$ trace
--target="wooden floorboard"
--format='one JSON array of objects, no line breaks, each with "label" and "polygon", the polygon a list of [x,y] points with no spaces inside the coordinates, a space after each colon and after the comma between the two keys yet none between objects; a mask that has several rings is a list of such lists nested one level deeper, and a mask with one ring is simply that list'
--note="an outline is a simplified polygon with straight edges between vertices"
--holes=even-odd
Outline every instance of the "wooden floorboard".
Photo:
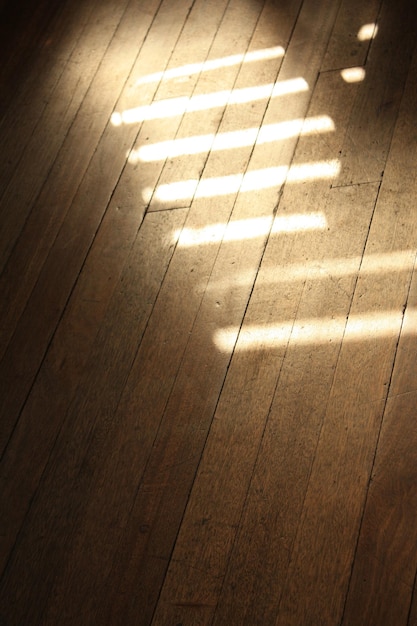
[{"label": "wooden floorboard", "polygon": [[[181,226],[185,215],[178,211],[172,214],[165,214],[147,219],[129,258],[129,262],[122,276],[103,323],[103,334],[98,336],[91,350],[86,373],[78,387],[76,397],[62,398],[60,393],[53,403],[53,413],[48,412],[47,397],[65,383],[70,391],[70,381],[59,378],[50,364],[29,401],[23,417],[29,421],[42,407],[46,418],[42,429],[48,438],[36,450],[29,461],[39,470],[13,489],[10,499],[14,504],[14,494],[19,493],[19,498],[13,510],[14,522],[9,531],[14,532],[30,503],[30,509],[24,524],[20,541],[26,548],[12,552],[14,566],[8,565],[7,590],[10,602],[21,590],[33,597],[31,619],[35,622],[41,618],[47,596],[69,551],[68,540],[60,541],[58,537],[71,537],[77,527],[76,522],[91,505],[89,485],[92,481],[97,488],[99,480],[92,469],[91,461],[97,454],[98,443],[94,440],[92,432],[97,419],[99,423],[95,437],[100,439],[111,428],[114,413],[136,350],[132,334],[140,340],[174,247],[173,231]],[[37,434],[38,427],[30,423],[20,429],[14,439],[11,453],[5,460],[6,468],[16,462],[13,447],[21,448]],[[39,547],[38,543],[46,517],[51,521],[51,536],[56,534],[58,544],[53,556]],[[35,585],[31,573],[31,563],[45,574],[39,586]],[[51,358],[62,358],[62,344],[58,344],[52,352]],[[106,376],[94,365],[99,361],[108,365]],[[109,342],[109,328],[117,329],[117,339]],[[58,416],[65,411],[62,422],[50,423],[54,415]],[[120,332],[116,320],[124,320],[124,333]],[[143,267],[149,262],[149,272],[143,272]],[[55,372],[55,383],[52,387],[50,379]],[[16,606],[16,612],[25,611],[24,607]],[[13,536],[8,535],[9,544],[13,545]],[[115,493],[123,493],[119,484]],[[138,292],[141,298],[131,297]],[[79,489],[75,488],[75,484],[84,485]],[[59,373],[59,360],[56,364]]]},{"label": "wooden floorboard", "polygon": [[[88,3],[72,25],[64,11],[50,38],[53,49],[40,55],[43,63],[39,62],[32,71],[31,76],[38,74],[42,88],[30,81],[22,85],[16,105],[12,107],[4,124],[7,133],[4,146],[6,166],[2,168],[2,182],[7,184],[2,197],[0,208],[3,225],[2,232],[0,266],[4,267],[17,240],[35,204],[35,214],[42,211],[42,203],[50,204],[52,193],[66,199],[68,191],[63,184],[72,181],[70,174],[78,175],[70,138],[76,136],[76,141],[80,141],[80,118],[86,115],[86,105],[97,107],[91,97],[99,89],[102,98],[102,87],[93,84],[90,96],[86,95],[102,61],[114,32],[123,14],[125,2],[109,10],[108,3],[103,3],[100,9],[93,3]],[[69,44],[69,58],[66,58],[66,38],[61,36],[61,30],[64,26],[72,35]],[[19,244],[33,253],[24,234]],[[27,225],[29,241],[37,240]],[[9,264],[15,268],[17,251]],[[61,199],[60,214],[64,211],[65,204]],[[78,109],[87,98],[77,120]],[[79,158],[77,165],[82,168],[83,160]],[[11,204],[16,208],[12,213],[8,210]],[[94,119],[99,122],[100,116],[95,114]],[[89,151],[85,150],[87,162]],[[111,71],[111,67],[107,66],[106,71]],[[83,29],[83,21],[88,20]],[[49,61],[52,56],[53,66]],[[13,283],[13,275],[9,280]],[[90,150],[94,145],[92,140]]]},{"label": "wooden floorboard", "polygon": [[[366,62],[376,25],[381,4],[381,0],[371,0],[364,2],[357,0],[348,1],[342,0],[333,30],[330,36],[328,45],[321,69],[323,71],[336,69],[340,71],[348,68],[363,67]],[[365,26],[366,36],[357,37],[359,33],[363,32]]]},{"label": "wooden floorboard", "polygon": [[400,104],[413,50],[415,45],[415,11],[409,2],[396,3],[392,2],[383,2],[376,21],[378,29],[371,46],[364,71],[364,79],[361,83],[357,101],[352,113],[344,147],[341,154],[342,174],[338,184],[348,184],[362,182],[374,182],[382,179],[391,141],[392,135]]},{"label": "wooden floorboard", "polygon": [[[95,235],[124,166],[127,152],[132,146],[137,130],[128,126],[122,136],[117,136],[108,120],[132,69],[137,53],[137,42],[128,36],[142,10],[141,4],[131,2],[118,31],[109,43],[109,48],[86,96],[51,172],[20,237],[9,264],[13,273],[20,269],[21,279],[6,275],[11,291],[8,295],[7,320],[16,325],[2,360],[10,382],[5,382],[4,420],[1,434],[2,448],[14,426],[17,415],[22,407],[23,389],[29,390]],[[23,362],[14,356],[22,350],[23,344],[30,347]],[[16,375],[20,379],[19,397],[16,396],[17,387],[11,382]],[[120,55],[120,47],[127,36],[126,55]],[[142,37],[146,36],[149,24],[145,22]],[[37,338],[28,344],[26,333]],[[175,31],[171,23],[170,30],[175,41]],[[108,78],[115,74],[114,81]],[[42,309],[42,315],[35,314]],[[95,197],[91,205],[92,193]]]},{"label": "wooden floorboard", "polygon": [[[417,565],[414,549],[416,539],[414,520],[416,516],[415,477],[416,460],[415,443],[416,386],[417,377],[409,359],[416,347],[415,335],[416,323],[416,280],[415,265],[409,293],[404,298],[408,305],[403,318],[392,377],[363,517],[346,606],[342,624],[356,624],[360,618],[368,624],[393,623],[407,623],[408,615]],[[397,185],[393,184],[390,193],[395,193],[397,209],[401,216],[401,227],[410,227],[414,216],[408,200],[415,184],[410,173],[415,168],[416,151],[414,139],[410,129],[414,124],[416,74],[414,61],[406,89],[405,106],[400,113],[391,153],[393,158],[389,162],[388,181],[391,172],[401,171]],[[406,273],[415,260],[414,251],[412,247],[408,262],[401,270]],[[404,188],[408,189],[406,197],[403,192]],[[373,601],[376,595],[379,602]]]},{"label": "wooden floorboard", "polygon": [[0,70],[0,443],[0,624],[252,626],[417,626],[416,475],[416,254],[416,20],[413,0],[78,0],[74,2],[0,0],[2,66]]},{"label": "wooden floorboard", "polygon": [[[248,411],[246,428],[254,428],[252,416],[268,390],[269,401],[264,406],[257,437],[262,439],[249,489],[242,519],[239,524],[240,532],[235,540],[216,617],[215,624],[226,623],[237,612],[242,623],[272,623],[286,574],[293,542],[337,361],[341,336],[365,242],[367,226],[372,215],[378,189],[376,185],[329,189],[329,182],[319,181],[299,189],[295,187],[284,191],[281,210],[301,204],[303,195],[309,204],[326,216],[327,227],[323,231],[317,230],[284,235],[271,241],[260,270],[247,316],[248,337],[251,327],[260,328],[264,325],[281,332],[275,346],[262,337],[248,349],[253,352],[240,357],[252,372],[252,401],[244,403],[242,410]],[[343,137],[343,112],[353,98],[352,86],[339,86],[339,73],[326,72],[319,78],[308,115],[325,110],[340,130],[330,137],[314,138],[314,156],[326,158],[337,152]],[[305,324],[314,334],[314,327],[323,318],[327,319],[329,336],[318,345],[309,346],[307,334],[303,342],[302,330]],[[311,138],[301,138],[294,160],[305,159],[310,153]],[[259,362],[275,366],[276,372],[267,386],[265,373],[258,379]],[[232,596],[238,580],[243,580],[246,592],[238,605]],[[276,310],[276,287],[284,293],[287,305]],[[347,260],[351,258],[353,272],[343,271],[336,280],[334,274]],[[255,599],[259,595],[271,599],[260,608]],[[290,337],[293,318],[301,336]],[[246,438],[253,440],[256,431],[249,431]],[[358,230],[352,226],[352,221],[363,225]],[[329,319],[329,310],[340,321]],[[231,440],[224,449],[235,448]]]}]

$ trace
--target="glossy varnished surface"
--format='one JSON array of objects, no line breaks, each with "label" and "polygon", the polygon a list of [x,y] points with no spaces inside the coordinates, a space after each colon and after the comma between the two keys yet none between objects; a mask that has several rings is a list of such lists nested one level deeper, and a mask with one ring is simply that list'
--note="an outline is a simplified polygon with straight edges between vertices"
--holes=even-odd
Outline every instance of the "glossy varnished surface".
[{"label": "glossy varnished surface", "polygon": [[150,0],[96,0],[25,2],[0,2],[2,17],[0,219],[0,350],[1,534],[0,623],[7,625],[143,625],[416,626],[417,515],[416,278],[417,63],[415,9],[412,0]]}]

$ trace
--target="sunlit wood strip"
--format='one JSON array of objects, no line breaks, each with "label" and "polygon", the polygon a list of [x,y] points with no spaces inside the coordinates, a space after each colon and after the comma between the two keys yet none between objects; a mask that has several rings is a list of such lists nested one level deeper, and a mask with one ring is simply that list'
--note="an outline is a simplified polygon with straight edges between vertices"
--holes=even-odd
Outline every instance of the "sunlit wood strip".
[{"label": "sunlit wood strip", "polygon": [[[317,213],[296,214],[285,216],[278,216],[275,220],[272,216],[229,221],[228,223],[222,223],[210,224],[198,229],[194,229],[184,228],[180,234],[180,238],[177,244],[181,247],[198,246],[221,242],[242,241],[249,239],[260,237],[264,237],[270,234],[277,234],[290,233],[299,231],[318,230],[323,230],[327,228],[327,222],[324,213],[316,212]],[[176,232],[175,239],[179,235]]]},{"label": "sunlit wood strip", "polygon": [[[349,318],[337,316],[314,319],[300,319],[295,322],[291,321],[284,322],[273,326],[263,325],[254,326],[246,325],[240,334],[239,328],[221,329],[215,332],[214,337],[215,344],[223,351],[235,350],[256,350],[269,348],[274,349],[281,347],[285,347],[290,340],[296,345],[322,344],[333,341],[343,336],[343,341],[366,341],[371,338],[375,339],[398,336],[401,331],[403,318],[401,312],[383,311],[381,312],[350,316]],[[407,328],[409,334],[416,335],[417,329]],[[403,330],[406,336],[407,331]],[[410,311],[411,316],[414,311]]]},{"label": "sunlit wood strip", "polygon": [[144,199],[154,196],[156,200],[169,206],[175,201],[185,202],[201,198],[207,198],[254,191],[270,188],[278,189],[285,183],[304,183],[308,181],[319,179],[336,179],[340,169],[340,165],[337,159],[327,161],[295,164],[290,167],[284,166],[269,167],[257,170],[250,170],[245,173],[231,174],[227,176],[211,177],[193,180],[184,180],[158,186],[154,191],[149,188],[143,190]]},{"label": "sunlit wood strip", "polygon": [[133,124],[142,122],[146,120],[180,116],[186,113],[194,113],[215,108],[221,108],[227,105],[241,105],[260,100],[272,98],[307,90],[309,86],[302,77],[288,80],[284,83],[273,83],[257,86],[215,92],[187,97],[182,97],[165,100],[158,100],[149,105],[112,113],[111,122],[116,127],[122,124]]},{"label": "sunlit wood strip", "polygon": [[135,164],[140,161],[153,161],[170,159],[185,155],[197,154],[201,152],[228,150],[259,144],[263,144],[283,140],[301,135],[330,132],[334,130],[333,121],[327,115],[311,118],[290,120],[285,122],[264,125],[259,128],[254,127],[208,135],[201,135],[185,138],[176,139],[144,146],[129,153],[128,162]]},{"label": "sunlit wood strip", "polygon": [[142,77],[137,82],[138,85],[150,82],[158,82],[163,79],[164,81],[187,77],[193,74],[199,74],[202,72],[207,72],[245,63],[264,61],[284,56],[285,52],[282,46],[273,46],[275,47],[250,51],[243,53],[231,55],[223,58],[206,60],[199,63],[193,63],[183,66],[169,69],[164,72],[160,72]]},{"label": "sunlit wood strip", "polygon": [[[281,266],[265,268],[257,280],[258,284],[269,285],[295,281],[314,280],[321,280],[328,275],[341,278],[357,272],[358,267],[361,267],[361,272],[374,274],[400,272],[414,259],[416,252],[411,248],[407,250],[394,251],[389,253],[369,254],[363,262],[361,256],[344,257],[337,257],[326,259],[310,259],[308,266],[304,263],[292,264],[287,263]],[[234,288],[247,284],[251,276],[244,271],[240,275],[234,278],[233,284]],[[217,283],[208,285],[208,289],[230,289],[232,285],[228,279],[224,278]]]}]

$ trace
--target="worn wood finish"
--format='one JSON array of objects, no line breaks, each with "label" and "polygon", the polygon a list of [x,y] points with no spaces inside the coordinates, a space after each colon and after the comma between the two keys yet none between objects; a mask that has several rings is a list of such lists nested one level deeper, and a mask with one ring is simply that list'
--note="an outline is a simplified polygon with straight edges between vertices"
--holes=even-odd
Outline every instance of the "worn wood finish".
[{"label": "worn wood finish", "polygon": [[[416,280],[415,269],[409,292],[404,299],[408,304],[402,322],[394,369],[386,403],[381,431],[372,471],[347,600],[342,624],[357,624],[359,617],[368,624],[393,623],[407,623],[409,608],[410,590],[414,586],[417,564],[414,549],[417,540],[414,520],[417,514],[415,489],[416,475],[416,430],[415,426],[416,404],[415,388],[417,376],[410,360],[416,347],[415,331],[417,327],[416,308]],[[410,224],[413,209],[409,202],[409,195],[403,193],[406,187],[411,193],[415,186],[414,177],[411,172],[416,162],[416,135],[414,127],[416,99],[416,74],[414,69],[406,88],[405,105],[400,113],[391,151],[393,160],[388,163],[387,181],[394,170],[395,176],[400,169],[402,173],[401,180],[391,182],[389,193],[394,195],[397,214],[401,216],[401,228]],[[378,603],[371,600],[376,594],[379,598]],[[401,269],[407,273],[407,265]]]},{"label": "worn wood finish", "polygon": [[73,2],[1,0],[0,189],[0,445],[0,622],[8,625],[152,625],[413,626],[417,625],[416,472],[417,239],[416,22],[413,0],[95,0]]}]

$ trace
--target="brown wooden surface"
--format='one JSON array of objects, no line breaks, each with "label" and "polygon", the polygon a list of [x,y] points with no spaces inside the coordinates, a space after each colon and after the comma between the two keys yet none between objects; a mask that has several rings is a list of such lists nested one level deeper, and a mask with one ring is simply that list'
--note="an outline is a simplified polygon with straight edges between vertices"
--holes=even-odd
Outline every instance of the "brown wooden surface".
[{"label": "brown wooden surface", "polygon": [[417,210],[417,27],[413,0],[77,0],[73,2],[5,0],[0,1],[2,64],[0,70],[0,536],[0,623],[5,625],[302,626],[417,626],[417,373]]}]

